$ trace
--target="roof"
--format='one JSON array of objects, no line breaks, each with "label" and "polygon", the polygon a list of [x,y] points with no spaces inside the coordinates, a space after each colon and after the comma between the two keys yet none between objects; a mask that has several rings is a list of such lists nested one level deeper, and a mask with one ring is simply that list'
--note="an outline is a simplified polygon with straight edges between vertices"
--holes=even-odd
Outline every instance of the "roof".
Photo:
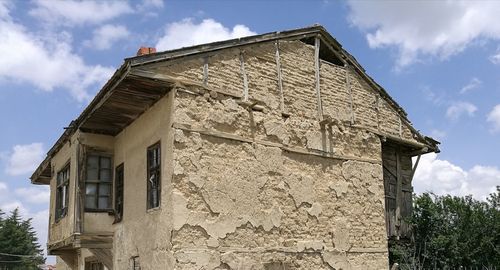
[{"label": "roof", "polygon": [[47,184],[51,177],[50,164],[51,158],[77,130],[112,135],[116,135],[138,117],[171,89],[175,86],[176,79],[168,76],[148,73],[140,68],[149,64],[203,54],[211,54],[224,49],[240,47],[258,43],[280,40],[305,40],[312,38],[319,37],[321,42],[321,53],[333,53],[346,65],[350,66],[376,90],[393,108],[408,125],[417,136],[420,141],[429,147],[428,152],[439,151],[437,146],[438,142],[429,137],[425,137],[412,127],[403,108],[378,84],[369,76],[355,58],[342,48],[341,44],[327,32],[323,26],[318,25],[292,30],[274,32],[258,35],[205,44],[128,58],[124,62],[97,94],[76,120],[72,121],[69,126],[48,152],[45,159],[31,176],[32,183]]}]

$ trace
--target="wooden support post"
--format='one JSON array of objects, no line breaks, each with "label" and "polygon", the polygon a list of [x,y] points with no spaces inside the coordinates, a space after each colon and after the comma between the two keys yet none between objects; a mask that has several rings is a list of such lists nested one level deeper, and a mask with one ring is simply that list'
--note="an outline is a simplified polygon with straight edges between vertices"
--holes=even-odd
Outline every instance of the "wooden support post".
[{"label": "wooden support post", "polygon": [[413,177],[418,166],[421,156],[421,155],[420,153],[417,157],[417,159],[415,165],[413,166],[411,175],[410,180],[411,182],[413,179]]},{"label": "wooden support post", "polygon": [[74,181],[74,198],[75,196],[74,203],[75,201],[74,208],[74,232],[76,233],[80,233],[81,231],[81,222],[80,217],[81,219],[80,210],[81,212],[80,205],[80,171],[82,170],[81,165],[80,158],[81,150],[80,152],[81,144],[80,142],[77,138],[76,149],[76,160],[77,158],[76,167],[76,181]]},{"label": "wooden support post", "polygon": [[78,217],[79,225],[78,232],[83,233],[85,229],[84,226],[84,207],[85,203],[83,193],[84,195],[85,189],[84,174],[86,170],[85,166],[86,164],[87,151],[87,147],[79,141],[79,151],[77,159],[79,172],[77,173],[78,181],[78,189],[76,190],[78,205],[77,211],[79,218]]},{"label": "wooden support post", "polygon": [[315,42],[315,67],[316,87],[317,102],[318,114],[318,118],[320,121],[323,120],[323,113],[321,101],[320,84],[320,61],[319,57],[320,47],[320,37],[316,35]]},{"label": "wooden support post", "polygon": [[396,187],[396,213],[395,211],[396,219],[396,234],[399,240],[400,235],[401,217],[402,193],[402,179],[401,158],[399,150],[400,149],[396,149],[396,170],[397,168],[396,174],[397,178]]},{"label": "wooden support post", "polygon": [[203,86],[207,87],[208,83],[208,56],[207,56],[203,58],[204,62],[203,67]]},{"label": "wooden support post", "polygon": [[279,41],[276,41],[275,45],[276,49],[275,55],[277,71],[278,83],[279,92],[280,96],[280,109],[282,113],[285,113],[284,102],[284,96],[283,89],[282,76],[280,60],[279,43]]},{"label": "wooden support post", "polygon": [[243,101],[248,101],[248,80],[245,68],[245,66],[244,51],[240,51],[240,69],[243,79],[243,87],[244,85],[243,92]]},{"label": "wooden support post", "polygon": [[350,67],[347,63],[345,66],[346,85],[346,88],[348,92],[349,96],[350,113],[350,117],[351,125],[355,124],[354,123],[354,118],[353,103],[352,92],[350,82],[350,77],[349,75]]}]

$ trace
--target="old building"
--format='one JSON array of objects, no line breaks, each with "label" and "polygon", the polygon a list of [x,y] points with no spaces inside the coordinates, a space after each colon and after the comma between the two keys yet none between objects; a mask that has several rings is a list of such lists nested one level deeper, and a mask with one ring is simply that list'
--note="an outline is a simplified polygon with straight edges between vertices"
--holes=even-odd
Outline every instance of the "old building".
[{"label": "old building", "polygon": [[33,183],[51,186],[51,195],[48,252],[58,256],[58,269],[155,269],[388,269],[387,237],[405,237],[407,230],[402,218],[411,212],[412,178],[415,168],[410,157],[438,151],[437,142],[420,134],[413,128],[404,111],[320,25],[291,31],[278,32],[157,53],[148,49],[141,49],[138,56],[127,59],[77,119],[72,122],[48,153],[31,178]]}]

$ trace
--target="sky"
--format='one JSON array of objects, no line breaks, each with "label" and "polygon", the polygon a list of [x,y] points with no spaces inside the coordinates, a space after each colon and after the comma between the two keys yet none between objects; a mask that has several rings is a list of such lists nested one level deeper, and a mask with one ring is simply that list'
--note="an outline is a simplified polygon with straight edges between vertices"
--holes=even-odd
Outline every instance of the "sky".
[{"label": "sky", "polygon": [[437,194],[470,195],[482,201],[500,184],[500,28],[498,21],[500,1],[295,1],[170,1],[166,0],[110,1],[0,0],[0,208],[6,213],[18,207],[25,218],[31,218],[42,243],[46,243],[49,193],[47,186],[30,185],[29,177],[71,120],[76,118],[126,57],[134,56],[140,46],[156,47],[160,51],[220,40],[321,24],[351,53],[374,79],[407,111],[409,118],[417,129],[441,142],[441,153],[423,155],[413,181],[416,193],[431,191]]}]

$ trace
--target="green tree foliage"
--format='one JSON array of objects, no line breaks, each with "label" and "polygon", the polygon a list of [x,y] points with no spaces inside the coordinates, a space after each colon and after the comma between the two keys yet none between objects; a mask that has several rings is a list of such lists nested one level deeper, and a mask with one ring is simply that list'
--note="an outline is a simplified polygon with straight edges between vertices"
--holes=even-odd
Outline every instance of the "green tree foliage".
[{"label": "green tree foliage", "polygon": [[412,225],[413,239],[399,240],[391,239],[389,243],[391,264],[398,261],[401,269],[464,269],[472,267],[474,269],[499,269],[500,265],[500,186],[495,193],[490,194],[486,202],[474,200],[471,196],[462,197],[446,196],[438,196],[426,193],[415,197],[412,217],[407,221]]},{"label": "green tree foliage", "polygon": [[25,270],[38,269],[37,265],[43,264],[45,261],[40,244],[38,244],[38,240],[35,232],[31,224],[32,219],[22,220],[20,216],[18,209],[14,209],[9,216],[5,217],[5,213],[0,210],[0,270]]}]

